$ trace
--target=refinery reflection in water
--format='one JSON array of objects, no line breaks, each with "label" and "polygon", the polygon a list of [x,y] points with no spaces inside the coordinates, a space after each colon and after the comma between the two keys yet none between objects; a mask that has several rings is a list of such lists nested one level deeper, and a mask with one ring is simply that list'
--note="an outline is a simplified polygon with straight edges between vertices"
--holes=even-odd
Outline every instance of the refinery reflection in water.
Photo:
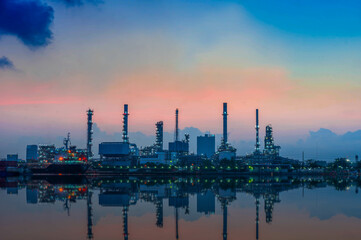
[{"label": "refinery reflection in water", "polygon": [[[300,239],[304,237],[294,237],[297,233],[284,230],[283,234],[278,233],[283,221],[289,218],[289,223],[300,224],[298,231],[302,231],[302,219],[294,220],[292,216],[285,216],[284,210],[292,207],[289,202],[301,202],[300,208],[308,209],[314,218],[318,213],[319,221],[314,224],[322,225],[324,218],[322,211],[328,212],[328,207],[332,207],[332,200],[328,196],[334,196],[336,191],[340,194],[334,200],[337,204],[342,205],[338,198],[344,198],[344,204],[348,205],[350,198],[359,201],[358,192],[359,180],[346,178],[342,179],[330,178],[294,178],[290,177],[276,178],[272,177],[264,178],[144,178],[95,178],[75,177],[68,178],[54,177],[24,179],[1,179],[1,212],[19,217],[23,214],[32,219],[45,223],[49,220],[56,223],[63,231],[58,235],[59,239],[86,239],[144,239],[140,232],[145,231],[149,239],[238,239],[244,234],[246,239],[276,239],[282,236],[291,239]],[[3,235],[2,239],[18,239],[18,236],[2,223],[15,224],[3,215],[0,228]],[[317,196],[317,202],[328,201],[327,206],[319,206],[324,210],[314,213],[313,205],[304,196],[306,191],[308,196]],[[333,217],[343,214],[345,218],[356,217],[351,219],[356,223],[361,223],[360,216],[350,214],[345,205],[346,211],[335,212]],[[35,230],[27,232],[32,238],[41,239],[48,237],[46,232],[39,232]],[[77,224],[67,229],[63,222],[73,218],[79,219]],[[327,235],[322,228],[314,228],[314,235]],[[283,212],[279,214],[280,221],[276,223],[273,230],[272,222],[278,217],[277,211],[278,207]],[[68,235],[74,229],[80,229],[82,236]],[[35,222],[25,222],[24,228],[27,224],[34,228]],[[62,211],[52,212],[53,207],[59,209],[60,203]],[[282,194],[286,200],[285,207],[282,207]],[[37,211],[49,211],[49,214],[38,214]],[[210,235],[206,232],[209,223],[209,231],[217,234]],[[56,229],[50,223],[48,229]],[[59,215],[59,221],[52,218]],[[103,220],[112,215],[109,221]],[[335,231],[330,225],[330,232]],[[356,234],[353,239],[358,239]],[[20,198],[25,195],[25,199]]]}]

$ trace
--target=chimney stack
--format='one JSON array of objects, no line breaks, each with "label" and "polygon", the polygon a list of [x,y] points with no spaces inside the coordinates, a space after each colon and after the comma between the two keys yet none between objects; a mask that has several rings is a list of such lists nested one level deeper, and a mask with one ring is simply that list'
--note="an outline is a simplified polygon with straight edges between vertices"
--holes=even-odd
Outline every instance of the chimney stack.
[{"label": "chimney stack", "polygon": [[160,121],[156,123],[156,143],[157,151],[163,151],[163,121]]},{"label": "chimney stack", "polygon": [[223,143],[226,144],[227,144],[228,140],[227,129],[227,114],[228,116],[227,109],[227,103],[223,103],[223,115],[222,113],[223,117]]},{"label": "chimney stack", "polygon": [[175,134],[175,141],[179,141],[179,131],[178,118],[179,112],[178,107],[175,112],[176,119]]},{"label": "chimney stack", "polygon": [[256,109],[256,127],[255,125],[256,133],[256,138],[255,151],[256,153],[260,153],[260,147],[259,132],[259,111],[260,110]]},{"label": "chimney stack", "polygon": [[93,157],[92,148],[93,142],[92,144],[93,137],[92,139],[93,129],[92,131],[93,121],[92,122],[93,113],[94,111],[92,109],[88,109],[87,114],[87,158],[88,160]]},{"label": "chimney stack", "polygon": [[128,129],[128,115],[129,117],[128,108],[128,104],[124,104],[123,122],[123,141],[124,143],[128,143],[129,142]]}]

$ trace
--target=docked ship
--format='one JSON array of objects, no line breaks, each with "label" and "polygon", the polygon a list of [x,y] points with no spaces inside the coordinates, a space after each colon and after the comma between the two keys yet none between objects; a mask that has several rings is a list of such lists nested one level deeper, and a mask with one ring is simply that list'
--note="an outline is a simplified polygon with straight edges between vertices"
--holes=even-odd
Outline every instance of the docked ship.
[{"label": "docked ship", "polygon": [[90,166],[86,163],[78,162],[65,162],[63,163],[59,162],[55,162],[53,163],[44,164],[40,164],[33,166],[29,166],[30,172],[33,174],[66,174],[84,174]]},{"label": "docked ship", "polygon": [[87,171],[89,167],[86,150],[81,149],[77,149],[76,146],[69,146],[70,141],[70,137],[68,133],[68,137],[64,139],[64,147],[60,148],[55,148],[54,145],[47,145],[39,146],[39,163],[32,163],[27,165],[28,169],[31,174],[56,174],[60,175],[75,174],[83,174]]}]

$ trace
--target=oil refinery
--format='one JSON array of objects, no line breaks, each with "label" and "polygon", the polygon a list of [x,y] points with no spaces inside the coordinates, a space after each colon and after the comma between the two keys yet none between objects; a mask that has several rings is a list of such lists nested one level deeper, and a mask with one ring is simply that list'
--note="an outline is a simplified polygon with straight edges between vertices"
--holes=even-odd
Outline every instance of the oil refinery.
[{"label": "oil refinery", "polygon": [[[22,172],[34,174],[40,173],[45,174],[62,173],[66,174],[79,173],[105,174],[122,173],[136,173],[140,174],[157,173],[180,173],[184,174],[193,173],[249,173],[290,173],[294,166],[301,165],[300,161],[285,158],[280,156],[280,146],[275,145],[272,125],[267,125],[265,129],[264,150],[261,149],[259,117],[261,112],[256,108],[255,129],[255,148],[253,153],[243,156],[237,155],[237,149],[232,146],[228,139],[228,105],[224,101],[222,114],[223,124],[223,131],[221,141],[216,149],[215,135],[209,134],[197,136],[197,153],[190,152],[190,134],[185,134],[182,139],[180,135],[180,126],[181,112],[177,107],[175,111],[174,140],[168,143],[168,149],[164,149],[164,122],[160,120],[155,123],[155,137],[153,145],[138,147],[129,136],[130,113],[128,104],[124,104],[122,117],[123,123],[121,140],[112,142],[100,142],[98,149],[99,158],[93,151],[93,120],[94,110],[90,109],[86,111],[87,120],[86,145],[84,149],[80,149],[71,144],[70,133],[64,139],[62,147],[58,148],[53,144],[27,145],[27,162],[22,164]],[[12,156],[13,160],[18,157]]]}]

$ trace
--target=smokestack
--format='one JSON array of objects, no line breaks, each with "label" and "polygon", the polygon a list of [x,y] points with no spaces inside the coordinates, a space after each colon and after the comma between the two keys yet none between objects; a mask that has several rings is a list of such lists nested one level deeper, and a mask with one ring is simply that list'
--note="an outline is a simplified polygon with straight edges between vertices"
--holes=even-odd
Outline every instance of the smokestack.
[{"label": "smokestack", "polygon": [[260,110],[256,109],[256,127],[255,125],[256,133],[256,142],[255,149],[256,153],[259,153],[260,152],[260,148],[259,133],[259,111]]},{"label": "smokestack", "polygon": [[123,122],[123,142],[127,143],[129,142],[128,131],[128,115],[129,117],[128,108],[128,104],[124,104]]},{"label": "smokestack", "polygon": [[160,121],[156,123],[156,143],[157,151],[163,151],[163,121]]},{"label": "smokestack", "polygon": [[222,113],[223,117],[223,142],[225,145],[228,141],[227,128],[227,114],[228,116],[227,109],[227,103],[223,103],[223,115]]},{"label": "smokestack", "polygon": [[87,111],[87,158],[88,160],[92,158],[93,157],[92,148],[93,143],[92,142],[93,138],[92,140],[93,129],[92,131],[93,122],[92,119],[94,110],[90,109]]},{"label": "smokestack", "polygon": [[175,141],[179,141],[179,133],[178,118],[179,111],[177,108],[175,112],[176,119],[175,134]]}]

